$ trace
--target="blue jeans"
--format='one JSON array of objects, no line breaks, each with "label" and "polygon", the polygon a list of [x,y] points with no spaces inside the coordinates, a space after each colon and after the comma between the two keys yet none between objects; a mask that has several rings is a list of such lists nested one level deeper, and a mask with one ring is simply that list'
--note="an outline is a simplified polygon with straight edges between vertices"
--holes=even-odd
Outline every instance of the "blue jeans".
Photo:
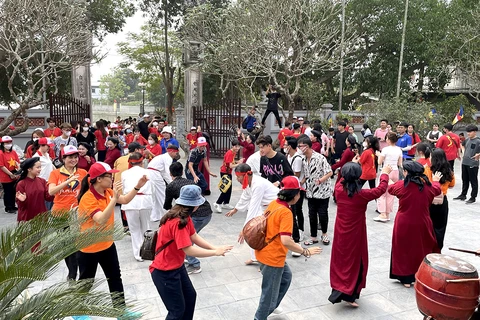
[{"label": "blue jeans", "polygon": [[[197,235],[210,221],[212,216],[210,214],[209,216],[203,217],[198,217],[192,216],[191,218],[195,228]],[[200,262],[196,257],[188,256],[187,254],[186,258],[188,262],[188,265],[196,267],[200,267]]]},{"label": "blue jeans", "polygon": [[162,271],[155,268],[151,274],[152,279],[163,302],[168,312],[165,320],[192,320],[193,318],[196,300],[196,292],[192,284],[185,268],[182,264],[181,268],[167,271]]},{"label": "blue jeans", "polygon": [[289,287],[292,279],[292,273],[286,262],[283,268],[269,266],[262,264],[260,265],[260,269],[263,276],[262,285],[262,290],[259,305],[254,318],[256,320],[266,320],[269,315],[279,306]]},{"label": "blue jeans", "polygon": [[[195,173],[199,179],[199,180],[197,183],[198,186],[202,189],[202,193],[204,193],[207,189],[208,186],[204,176],[201,172],[197,171]],[[188,168],[185,170],[186,178],[192,180],[193,182],[194,178],[192,174],[191,174],[189,169]]]},{"label": "blue jeans", "polygon": [[51,202],[45,201],[45,205],[48,212],[49,211],[51,210],[53,206],[53,202]]}]

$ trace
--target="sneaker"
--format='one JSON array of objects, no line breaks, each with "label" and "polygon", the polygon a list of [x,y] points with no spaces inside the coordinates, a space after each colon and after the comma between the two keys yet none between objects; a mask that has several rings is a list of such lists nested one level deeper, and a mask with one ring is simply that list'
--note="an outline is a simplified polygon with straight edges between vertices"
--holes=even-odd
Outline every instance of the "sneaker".
[{"label": "sneaker", "polygon": [[231,210],[235,208],[229,204],[222,204],[221,208],[222,207],[224,209]]},{"label": "sneaker", "polygon": [[135,258],[138,262],[142,262],[145,260],[141,258],[141,257],[139,258]]},{"label": "sneaker", "polygon": [[275,314],[279,314],[283,313],[283,308],[281,308],[280,306],[278,307],[271,313]]},{"label": "sneaker", "polygon": [[189,265],[188,267],[187,265],[187,273],[190,274],[196,274],[201,273],[202,270],[200,266],[197,267]]},{"label": "sneaker", "polygon": [[216,203],[214,203],[214,211],[218,213],[222,213],[222,209],[220,205]]},{"label": "sneaker", "polygon": [[125,235],[131,235],[130,232],[129,228],[128,227],[124,227],[124,231],[123,231]]},{"label": "sneaker", "polygon": [[472,197],[472,198],[469,199],[464,203],[469,204],[477,202],[476,201],[476,199]]},{"label": "sneaker", "polygon": [[300,257],[301,255],[301,253],[293,252],[293,250],[291,254],[293,258],[294,257]]},{"label": "sneaker", "polygon": [[460,195],[454,198],[452,199],[455,200],[466,200],[466,196]]}]

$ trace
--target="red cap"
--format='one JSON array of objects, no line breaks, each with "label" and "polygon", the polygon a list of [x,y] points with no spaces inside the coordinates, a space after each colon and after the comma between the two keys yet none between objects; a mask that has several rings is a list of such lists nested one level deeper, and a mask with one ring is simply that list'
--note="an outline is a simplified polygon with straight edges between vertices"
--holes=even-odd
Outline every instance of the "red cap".
[{"label": "red cap", "polygon": [[199,137],[197,140],[197,146],[206,146],[208,144],[205,137]]},{"label": "red cap", "polygon": [[62,158],[63,157],[74,154],[78,154],[78,149],[74,146],[72,145],[68,145],[64,147],[61,153]]},{"label": "red cap", "polygon": [[41,137],[43,138],[39,138],[38,143],[39,145],[43,145],[54,146],[54,144],[49,141],[49,139],[45,137]]},{"label": "red cap", "polygon": [[282,190],[294,190],[298,189],[304,191],[305,191],[305,189],[301,187],[299,179],[295,176],[286,176],[282,181]]},{"label": "red cap", "polygon": [[4,136],[1,138],[1,142],[5,143],[6,142],[11,142],[14,140],[9,136]]},{"label": "red cap", "polygon": [[90,174],[90,179],[94,179],[106,173],[116,173],[120,172],[119,170],[115,170],[113,169],[107,164],[103,162],[95,162],[90,168],[88,172],[89,176]]}]

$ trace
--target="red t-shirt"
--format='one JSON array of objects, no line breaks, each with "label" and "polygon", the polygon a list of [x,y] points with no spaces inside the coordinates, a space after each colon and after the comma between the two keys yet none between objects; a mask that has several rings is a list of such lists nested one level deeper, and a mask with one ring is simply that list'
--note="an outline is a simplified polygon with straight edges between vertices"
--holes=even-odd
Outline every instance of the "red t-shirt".
[{"label": "red t-shirt", "polygon": [[365,180],[371,180],[376,178],[377,171],[376,168],[375,164],[376,162],[375,155],[372,148],[367,148],[362,154],[359,161],[360,164],[362,169],[362,174],[360,178],[360,179]]},{"label": "red t-shirt", "polygon": [[145,146],[148,145],[148,141],[141,135],[139,135],[135,141],[135,136],[134,138],[133,142],[134,141],[140,144],[141,145]]},{"label": "red t-shirt", "polygon": [[[0,151],[0,167],[5,167],[11,172],[21,169],[16,165],[20,163],[18,155],[14,150],[10,150],[12,151],[6,151],[4,152]],[[9,183],[14,181],[7,174],[2,171],[4,170],[0,170],[0,182],[5,183]]]},{"label": "red t-shirt", "polygon": [[285,127],[281,129],[277,137],[280,143],[280,147],[283,148],[283,147],[285,140],[286,137],[291,135],[293,132],[289,128]]},{"label": "red t-shirt", "polygon": [[427,165],[429,167],[431,166],[431,162],[430,159],[422,158],[417,159],[415,160],[423,166]]},{"label": "red t-shirt", "polygon": [[458,152],[459,147],[460,149],[461,143],[459,137],[459,136],[451,132],[448,133],[441,136],[436,144],[436,148],[440,148],[444,150],[448,161],[454,160],[457,158]]},{"label": "red t-shirt", "polygon": [[97,130],[94,132],[95,138],[96,136],[97,142],[96,147],[98,151],[102,151],[106,150],[106,145],[105,145],[108,135],[105,131],[105,138],[100,131],[101,130]]},{"label": "red t-shirt", "polygon": [[188,141],[190,148],[190,150],[195,149],[197,146],[197,139],[202,135],[188,133],[186,137],[187,142]]},{"label": "red t-shirt", "polygon": [[45,137],[50,138],[52,140],[56,138],[57,137],[62,135],[62,132],[60,128],[56,127],[53,129],[48,128],[44,130]]},{"label": "red t-shirt", "polygon": [[234,162],[235,153],[230,149],[225,154],[223,163],[220,169],[220,172],[223,173],[231,174],[232,170],[230,167],[230,165],[233,161]]},{"label": "red t-shirt", "polygon": [[149,151],[154,155],[151,158],[149,155],[149,159],[151,159],[155,156],[162,154],[162,149],[161,147],[158,143],[154,145],[147,145],[146,148]]},{"label": "red t-shirt", "polygon": [[157,135],[157,137],[160,136],[160,135],[157,128],[150,127],[148,128],[149,132],[149,133],[153,133]]},{"label": "red t-shirt", "polygon": [[129,135],[128,133],[125,137],[126,142],[127,146],[131,143],[133,142],[134,136],[131,132]]},{"label": "red t-shirt", "polygon": [[[418,134],[416,133],[414,133],[414,136],[409,134],[409,137],[410,135],[412,141],[412,145],[415,144],[422,142]],[[415,156],[416,152],[416,147],[412,147],[408,152],[408,155],[413,156]]]},{"label": "red t-shirt", "polygon": [[196,232],[191,218],[189,216],[187,224],[183,229],[179,229],[178,225],[181,220],[178,218],[170,219],[159,229],[156,250],[157,250],[169,241],[173,239],[174,241],[158,254],[156,256],[149,268],[150,273],[155,269],[165,271],[174,270],[179,268],[183,265],[186,254],[182,249],[187,247],[192,246],[191,236]]}]

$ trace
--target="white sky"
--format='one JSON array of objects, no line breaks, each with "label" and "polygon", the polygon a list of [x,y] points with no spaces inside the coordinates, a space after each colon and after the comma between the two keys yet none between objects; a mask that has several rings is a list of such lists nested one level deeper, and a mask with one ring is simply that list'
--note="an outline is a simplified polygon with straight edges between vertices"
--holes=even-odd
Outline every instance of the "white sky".
[{"label": "white sky", "polygon": [[98,85],[101,76],[110,73],[110,71],[125,59],[117,52],[117,43],[125,40],[128,32],[139,32],[146,19],[142,17],[142,12],[138,9],[134,16],[128,18],[122,31],[116,34],[110,34],[106,36],[100,47],[102,54],[106,54],[105,58],[98,64],[92,64],[91,69],[91,81],[92,85]]}]

